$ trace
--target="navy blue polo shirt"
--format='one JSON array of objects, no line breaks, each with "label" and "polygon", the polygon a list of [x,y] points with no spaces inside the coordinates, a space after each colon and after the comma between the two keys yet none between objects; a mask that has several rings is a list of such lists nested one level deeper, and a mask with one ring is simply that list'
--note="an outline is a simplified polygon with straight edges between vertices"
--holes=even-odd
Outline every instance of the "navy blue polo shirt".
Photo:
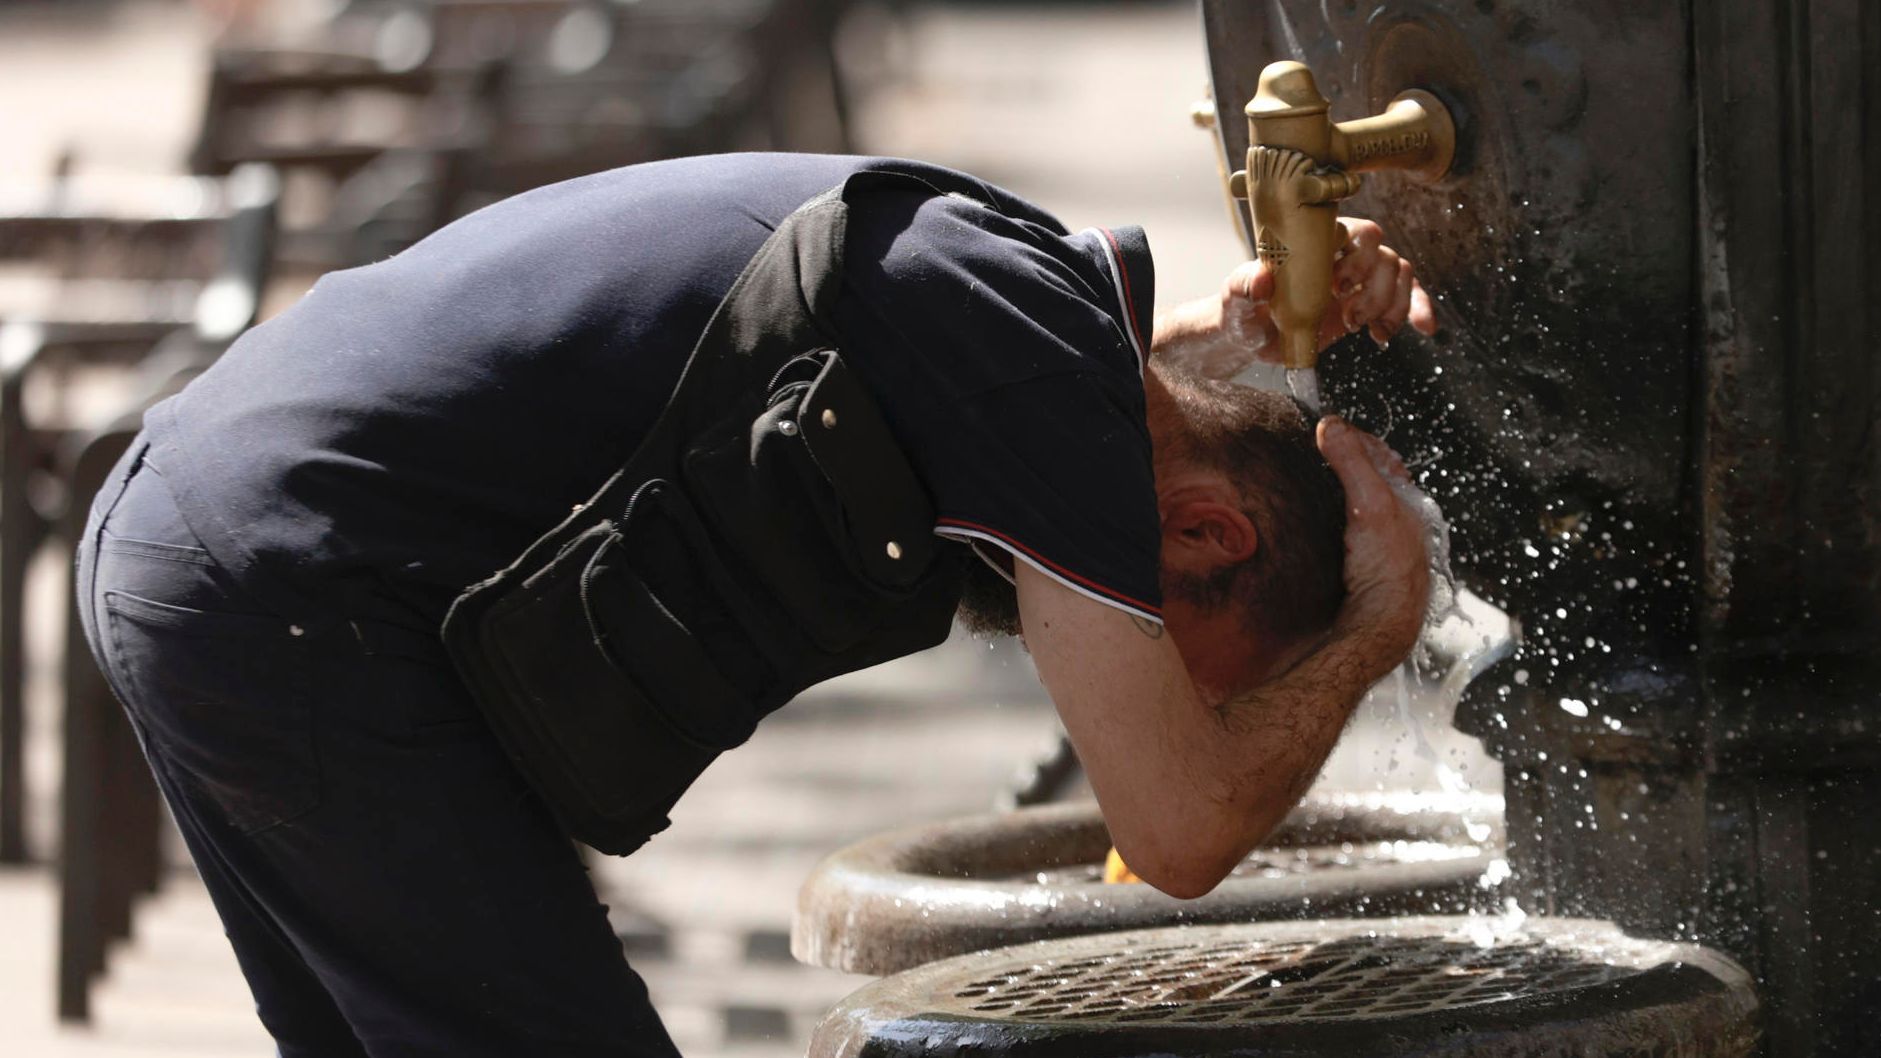
[{"label": "navy blue polo shirt", "polygon": [[1045,211],[962,172],[895,159],[747,154],[682,159],[620,169],[524,193],[455,222],[391,260],[326,276],[296,306],[248,333],[200,379],[146,416],[151,452],[195,533],[221,564],[253,585],[340,616],[400,614],[432,627],[462,588],[501,569],[607,480],[653,424],[714,308],[761,243],[794,208],[863,168],[911,172],[946,194],[867,192],[852,207],[836,323],[845,351],[936,501],[938,534],[978,547],[990,561],[1024,560],[1079,591],[1145,617],[1159,617],[1159,533],[1142,385],[1154,281],[1146,244],[1136,228],[1069,233]]}]

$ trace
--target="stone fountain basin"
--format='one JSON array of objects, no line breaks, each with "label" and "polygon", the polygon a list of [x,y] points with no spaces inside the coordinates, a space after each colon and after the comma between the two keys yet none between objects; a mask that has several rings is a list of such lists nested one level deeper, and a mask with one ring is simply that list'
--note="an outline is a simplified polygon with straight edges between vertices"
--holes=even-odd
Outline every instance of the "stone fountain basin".
[{"label": "stone fountain basin", "polygon": [[840,1003],[814,1031],[808,1058],[892,1058],[967,1054],[984,1058],[1344,1058],[1390,1054],[1402,1058],[1747,1058],[1758,1053],[1757,997],[1749,974],[1725,956],[1699,946],[1635,939],[1605,921],[1462,915],[1164,928],[1054,940],[974,953],[926,965],[870,983]]},{"label": "stone fountain basin", "polygon": [[1050,938],[1182,924],[1228,923],[1335,916],[1360,917],[1464,911],[1487,905],[1493,888],[1484,875],[1501,856],[1501,798],[1483,795],[1347,794],[1309,797],[1218,889],[1196,900],[1176,900],[1146,885],[1105,885],[1100,874],[1111,839],[1094,802],[1050,805],[905,828],[865,839],[828,856],[802,885],[792,932],[792,953],[802,962],[856,973],[887,974],[967,952]]}]

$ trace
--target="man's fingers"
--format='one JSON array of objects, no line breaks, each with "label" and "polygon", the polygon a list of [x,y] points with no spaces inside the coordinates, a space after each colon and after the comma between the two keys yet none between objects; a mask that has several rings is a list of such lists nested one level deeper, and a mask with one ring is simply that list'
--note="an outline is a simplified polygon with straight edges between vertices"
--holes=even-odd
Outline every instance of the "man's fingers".
[{"label": "man's fingers", "polygon": [[1341,217],[1338,221],[1347,241],[1346,249],[1348,254],[1375,249],[1383,244],[1384,236],[1383,229],[1376,223],[1367,219],[1351,217]]},{"label": "man's fingers", "polygon": [[1346,326],[1343,314],[1344,310],[1342,305],[1335,302],[1322,317],[1319,332],[1319,345],[1322,350],[1329,348],[1334,344],[1344,338],[1350,333],[1350,329]]},{"label": "man's fingers", "polygon": [[1249,261],[1235,268],[1223,282],[1220,336],[1242,352],[1250,352],[1255,358],[1277,362],[1280,347],[1276,339],[1276,329],[1271,317],[1270,302],[1275,290],[1275,279],[1271,270],[1261,261]]},{"label": "man's fingers", "polygon": [[1356,519],[1375,518],[1390,510],[1396,499],[1390,487],[1374,463],[1363,441],[1363,433],[1336,416],[1322,418],[1318,426],[1317,440],[1320,451],[1334,470],[1344,488],[1349,514]]},{"label": "man's fingers", "polygon": [[1349,330],[1358,330],[1384,318],[1396,303],[1401,259],[1389,248],[1380,248],[1373,256],[1371,270],[1363,280],[1364,289],[1346,301],[1343,315]]},{"label": "man's fingers", "polygon": [[1272,271],[1262,261],[1254,260],[1241,264],[1229,273],[1224,285],[1225,292],[1231,297],[1250,301],[1263,302],[1270,300],[1273,295],[1275,283]]},{"label": "man's fingers", "polygon": [[1335,261],[1333,273],[1333,288],[1336,296],[1347,297],[1357,293],[1357,289],[1365,285],[1371,274],[1375,270],[1382,247],[1376,245],[1365,249],[1351,244],[1344,255]]},{"label": "man's fingers", "polygon": [[[1437,322],[1431,297],[1418,280],[1413,266],[1384,242],[1384,232],[1375,222],[1354,218],[1340,218],[1342,245],[1332,273],[1335,303],[1322,322],[1320,338],[1322,347],[1353,331],[1364,330],[1382,347],[1407,323],[1425,335],[1436,334]],[[1263,297],[1272,297],[1272,275],[1263,277]]]},{"label": "man's fingers", "polygon": [[1414,270],[1411,263],[1400,258],[1398,264],[1398,273],[1395,281],[1392,300],[1389,306],[1370,326],[1371,333],[1375,341],[1382,345],[1388,342],[1404,324],[1411,311],[1413,292],[1416,283]]},{"label": "man's fingers", "polygon": [[1434,335],[1438,327],[1431,298],[1421,283],[1413,280],[1409,321],[1412,327],[1426,336]]},{"label": "man's fingers", "polygon": [[1407,468],[1398,454],[1383,441],[1374,435],[1363,431],[1356,431],[1373,465],[1383,476],[1406,484],[1410,483],[1410,476]]},{"label": "man's fingers", "polygon": [[1365,283],[1376,265],[1379,252],[1383,248],[1383,231],[1376,223],[1354,218],[1340,218],[1339,225],[1343,240],[1335,259],[1333,280],[1335,293],[1342,297],[1348,296]]}]

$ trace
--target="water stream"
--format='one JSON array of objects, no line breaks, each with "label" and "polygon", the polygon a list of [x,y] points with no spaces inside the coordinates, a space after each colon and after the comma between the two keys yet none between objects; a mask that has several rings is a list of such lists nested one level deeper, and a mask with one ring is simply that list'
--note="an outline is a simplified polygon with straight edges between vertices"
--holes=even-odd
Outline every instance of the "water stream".
[{"label": "water stream", "polygon": [[1317,417],[1321,414],[1322,400],[1316,369],[1310,368],[1297,369],[1289,368],[1284,371],[1288,392],[1308,410],[1311,416]]},{"label": "water stream", "polygon": [[[1424,522],[1430,585],[1423,630],[1410,656],[1394,672],[1391,679],[1398,717],[1412,739],[1412,755],[1431,769],[1441,788],[1452,795],[1474,792],[1474,783],[1440,757],[1426,732],[1420,711],[1412,706],[1412,684],[1419,684],[1435,696],[1435,715],[1450,721],[1466,688],[1476,676],[1514,651],[1519,632],[1514,622],[1497,608],[1459,587],[1451,565],[1449,525],[1437,503],[1414,484],[1392,482],[1402,501]],[[1487,838],[1487,827],[1478,835],[1472,826],[1471,839]]]},{"label": "water stream", "polygon": [[1439,757],[1411,700],[1413,683],[1422,683],[1436,694],[1436,715],[1451,718],[1468,684],[1486,668],[1510,654],[1515,646],[1515,627],[1505,614],[1459,587],[1451,566],[1450,528],[1439,506],[1429,495],[1410,483],[1392,482],[1403,503],[1419,517],[1425,527],[1430,589],[1423,630],[1411,656],[1394,672],[1392,680],[1398,715],[1413,740],[1413,756],[1431,767],[1444,791],[1454,793],[1469,792],[1472,783]]}]

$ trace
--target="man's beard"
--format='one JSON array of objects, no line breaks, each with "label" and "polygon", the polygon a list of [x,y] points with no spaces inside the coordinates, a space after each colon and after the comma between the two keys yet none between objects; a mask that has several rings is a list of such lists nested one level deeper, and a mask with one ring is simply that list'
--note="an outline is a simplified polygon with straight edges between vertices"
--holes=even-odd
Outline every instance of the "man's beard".
[{"label": "man's beard", "polygon": [[977,560],[968,562],[955,619],[974,637],[989,639],[1001,636],[1020,637],[1022,630],[1014,585],[987,563]]}]

